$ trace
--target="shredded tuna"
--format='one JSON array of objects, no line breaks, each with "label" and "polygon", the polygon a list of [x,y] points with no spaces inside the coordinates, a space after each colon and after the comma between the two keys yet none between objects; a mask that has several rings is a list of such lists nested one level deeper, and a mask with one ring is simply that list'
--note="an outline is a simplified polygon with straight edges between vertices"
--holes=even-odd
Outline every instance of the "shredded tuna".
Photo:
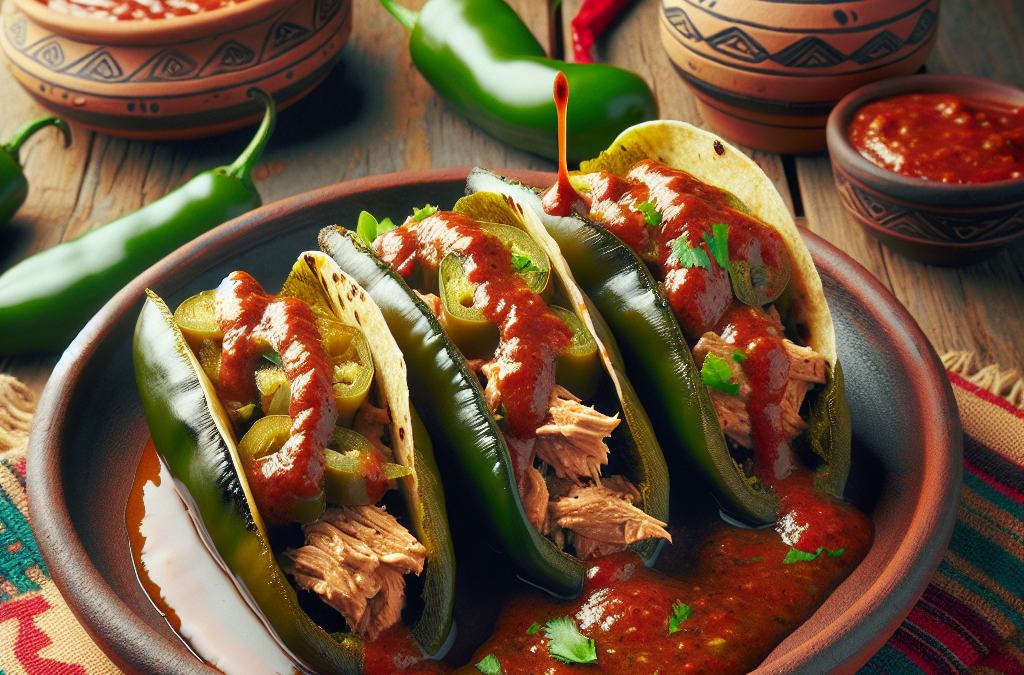
[{"label": "shredded tuna", "polygon": [[317,521],[303,526],[307,544],[299,549],[289,549],[282,555],[282,569],[293,577],[301,588],[315,592],[344,616],[353,632],[373,640],[380,632],[397,623],[404,603],[404,575],[411,572],[419,575],[423,569],[427,550],[396,519],[378,506],[331,508]]},{"label": "shredded tuna", "polygon": [[391,422],[388,410],[373,406],[368,400],[365,400],[357,411],[353,423],[353,430],[366,438],[380,452],[386,461],[392,461],[392,451],[381,440],[388,435],[387,427]]},{"label": "shredded tuna", "polygon": [[500,396],[496,384],[496,377],[499,367],[497,360],[485,363],[480,367],[480,371],[486,380],[486,384],[483,392],[486,405],[492,414],[496,413],[500,402]]},{"label": "shredded tuna", "polygon": [[[574,538],[580,537],[604,544],[623,546],[646,539],[661,538],[671,542],[671,537],[664,528],[665,524],[633,505],[640,495],[634,487],[619,476],[606,481],[611,487],[601,485],[575,486],[567,496],[549,503],[549,516],[554,525],[571,530]],[[597,548],[584,540],[582,546],[596,552]]]},{"label": "shredded tuna", "polygon": [[442,314],[442,304],[440,298],[436,295],[432,293],[423,294],[413,288],[413,291],[428,307],[436,317],[440,318]]},{"label": "shredded tuna", "polygon": [[548,517],[548,509],[549,495],[547,486],[544,479],[535,467],[529,466],[526,471],[523,479],[519,484],[519,493],[528,519],[540,533],[546,535],[550,532]]},{"label": "shredded tuna", "polygon": [[617,415],[610,417],[598,412],[593,408],[582,405],[579,399],[561,386],[556,386],[552,392],[548,416],[542,426],[537,429],[536,453],[540,459],[554,468],[558,477],[569,478],[578,483],[584,478],[591,478],[596,484],[601,482],[601,466],[607,464],[608,448],[604,441],[618,425],[620,421]]},{"label": "shredded tuna", "polygon": [[[731,357],[736,346],[726,342],[716,334],[708,332],[704,334],[693,349],[696,364],[701,367],[707,354],[713,353],[729,366],[734,382],[739,384],[739,392],[735,397],[709,387],[710,397],[725,435],[745,447],[752,448],[751,425],[746,406],[751,390],[741,365]],[[789,381],[780,405],[784,429],[791,438],[798,435],[808,428],[808,423],[798,414],[810,382],[822,384],[826,381],[826,359],[809,347],[799,346],[787,339],[783,339],[783,345],[790,360]],[[777,321],[779,316],[776,312],[770,315]]]}]

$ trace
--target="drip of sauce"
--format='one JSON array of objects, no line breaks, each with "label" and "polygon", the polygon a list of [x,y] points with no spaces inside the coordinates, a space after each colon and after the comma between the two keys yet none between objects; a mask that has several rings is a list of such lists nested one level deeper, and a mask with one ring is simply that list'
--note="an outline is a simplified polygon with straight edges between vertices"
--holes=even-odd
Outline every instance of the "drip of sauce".
[{"label": "drip of sauce", "polygon": [[[718,675],[739,675],[753,669],[791,632],[804,622],[865,556],[872,540],[871,519],[846,504],[830,498],[817,498],[819,510],[829,523],[842,523],[832,537],[834,555],[824,551],[811,560],[784,563],[792,550],[774,531],[741,529],[724,525],[716,526],[697,548],[697,563],[680,555],[681,547],[670,547],[663,552],[657,570],[646,569],[641,559],[629,551],[597,559],[589,566],[583,591],[576,600],[564,602],[536,593],[516,599],[503,610],[492,637],[478,649],[471,663],[476,663],[489,654],[495,654],[505,675],[535,674],[558,675],[585,671],[615,674],[654,673],[714,673]],[[570,617],[582,633],[596,642],[597,665],[563,664],[549,654],[549,641],[543,629],[528,633],[531,626],[559,617]],[[676,602],[684,604],[691,612],[672,632],[669,620]],[[476,669],[471,665],[456,671],[460,675],[472,675]]]},{"label": "drip of sauce", "polygon": [[283,525],[293,520],[298,501],[315,499],[322,493],[324,466],[322,452],[338,417],[331,377],[332,368],[320,340],[312,310],[309,305],[298,299],[267,295],[254,277],[236,270],[226,277],[217,289],[214,310],[223,335],[222,357],[217,388],[223,399],[239,404],[256,400],[257,395],[254,374],[256,360],[270,347],[280,355],[285,374],[291,384],[289,411],[291,422],[289,438],[277,452],[247,462],[246,473],[260,514],[270,525]]},{"label": "drip of sauce", "polygon": [[449,212],[438,212],[418,222],[409,222],[378,237],[374,244],[375,250],[382,259],[398,271],[412,273],[417,262],[436,270],[444,256],[454,253],[464,257],[463,267],[468,281],[475,285],[474,306],[481,310],[486,320],[497,325],[499,330],[499,344],[495,357],[497,369],[493,380],[504,408],[508,434],[517,439],[533,439],[547,412],[554,383],[556,356],[564,351],[572,337],[572,332],[515,271],[508,251],[498,237],[480,228],[469,217]]},{"label": "drip of sauce", "polygon": [[173,478],[150,442],[144,450],[126,509],[126,522],[131,551],[140,582],[153,603],[175,631],[198,656],[227,675],[297,674],[302,671],[246,603],[223,568],[212,557],[203,542],[175,486]]},{"label": "drip of sauce", "polygon": [[542,199],[545,211],[552,215],[563,216],[571,216],[575,210],[582,211],[586,209],[582,199],[570,183],[567,170],[566,149],[567,108],[569,96],[569,87],[565,74],[560,71],[556,75],[553,87],[553,92],[557,113],[557,127],[559,156],[558,163],[558,182],[544,194]]}]

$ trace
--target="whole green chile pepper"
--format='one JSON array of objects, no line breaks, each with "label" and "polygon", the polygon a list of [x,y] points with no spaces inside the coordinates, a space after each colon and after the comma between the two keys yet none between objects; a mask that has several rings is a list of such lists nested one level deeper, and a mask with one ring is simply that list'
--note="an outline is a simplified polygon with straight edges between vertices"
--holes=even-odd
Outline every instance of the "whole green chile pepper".
[{"label": "whole green chile pepper", "polygon": [[463,115],[498,139],[550,159],[557,159],[557,113],[551,94],[556,72],[563,71],[574,94],[568,113],[570,162],[575,163],[599,155],[625,127],[658,118],[657,104],[647,84],[636,74],[616,67],[594,64],[570,64],[546,58],[544,50],[512,8],[502,0],[429,0],[418,14],[390,0],[379,0],[410,32],[411,58],[426,80]]},{"label": "whole green chile pepper", "polygon": [[0,229],[8,223],[25,200],[28,190],[28,184],[19,164],[19,151],[24,142],[39,130],[48,126],[55,126],[62,132],[64,139],[64,146],[68,147],[71,142],[71,129],[64,120],[52,116],[48,116],[27,124],[17,131],[11,141],[0,147]]},{"label": "whole green chile pepper", "polygon": [[261,200],[252,183],[251,173],[276,125],[276,108],[269,94],[253,87],[248,94],[260,99],[266,107],[266,114],[252,141],[233,164],[201,173],[173,192],[134,212],[74,239],[30,257],[0,275],[0,354],[53,351],[63,349],[105,302],[137,275],[179,247],[216,226],[260,206]]}]

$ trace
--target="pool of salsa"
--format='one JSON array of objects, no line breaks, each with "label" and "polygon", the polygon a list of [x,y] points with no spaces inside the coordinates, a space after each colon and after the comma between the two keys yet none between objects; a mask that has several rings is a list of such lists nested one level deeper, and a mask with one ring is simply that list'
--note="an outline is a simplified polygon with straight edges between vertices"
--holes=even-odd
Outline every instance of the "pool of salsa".
[{"label": "pool of salsa", "polygon": [[1024,178],[1024,108],[1013,109],[989,103],[964,100],[950,93],[904,95],[875,101],[866,105],[858,111],[848,130],[848,138],[861,155],[879,167],[907,176],[948,183],[977,183]]},{"label": "pool of salsa", "polygon": [[74,16],[110,21],[133,20],[149,20],[193,15],[234,5],[245,0],[37,0],[56,11]]}]

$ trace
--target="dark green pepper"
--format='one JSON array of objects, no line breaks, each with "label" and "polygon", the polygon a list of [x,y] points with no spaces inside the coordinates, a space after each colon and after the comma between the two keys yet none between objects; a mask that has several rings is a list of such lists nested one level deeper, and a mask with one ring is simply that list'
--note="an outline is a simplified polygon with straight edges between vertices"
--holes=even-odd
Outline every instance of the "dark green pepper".
[{"label": "dark green pepper", "polygon": [[22,261],[0,276],[0,354],[53,351],[63,349],[102,305],[137,275],[171,252],[214,227],[260,206],[261,200],[252,183],[251,173],[273,131],[276,121],[276,107],[269,94],[253,87],[248,93],[266,105],[266,114],[252,141],[233,164],[201,173],[176,190],[133,213]]},{"label": "dark green pepper", "polygon": [[576,163],[597,155],[626,127],[659,117],[656,101],[645,81],[632,72],[606,65],[566,63],[547,59],[543,48],[510,6],[502,0],[429,0],[418,14],[390,0],[379,0],[410,32],[411,58],[426,80],[464,116],[497,138],[518,147],[557,160],[557,114],[551,94],[556,72],[563,71],[575,93],[568,112],[570,162]]},{"label": "dark green pepper", "polygon": [[[295,591],[276,560],[248,486],[232,427],[213,387],[163,301],[149,290],[136,326],[133,353],[136,381],[154,443],[175,478],[182,482],[196,506],[203,526],[231,574],[246,588],[265,619],[288,649],[319,671],[336,675],[356,675],[362,671],[363,640],[355,635],[325,632],[300,608]],[[412,533],[428,549],[423,588],[424,608],[410,635],[426,653],[435,654],[444,647],[453,627],[451,614],[454,595],[454,554],[448,529],[444,498],[430,439],[414,408],[409,408],[415,472],[414,490],[403,484],[402,492]],[[318,274],[315,262],[308,266],[313,275]]]},{"label": "dark green pepper", "polygon": [[[560,217],[545,215],[539,196],[530,188],[507,181],[487,171],[475,168],[469,176],[467,192],[500,191],[538,213],[568,262],[578,284],[590,298],[618,340],[628,372],[645,385],[638,387],[641,401],[650,414],[665,448],[678,448],[665,454],[673,476],[702,476],[726,511],[741,519],[756,523],[775,522],[779,501],[757,481],[748,479],[730,454],[716,414],[689,347],[668,304],[658,288],[658,284],[640,257],[608,230],[578,216]],[[818,395],[811,411],[809,436],[813,451],[824,460],[815,472],[815,485],[822,491],[840,496],[849,470],[850,424],[843,391],[842,369],[838,362],[828,370],[825,388]]]},{"label": "dark green pepper", "polygon": [[[461,513],[472,514],[485,537],[507,558],[523,579],[563,598],[579,594],[586,565],[556,547],[529,523],[519,497],[507,445],[494,417],[488,411],[478,380],[429,308],[386,263],[377,258],[355,233],[329,227],[320,232],[320,246],[367,291],[381,310],[406,360],[412,402],[421,410],[429,432],[439,446],[438,461],[446,481],[461,488],[451,497],[461,499]],[[599,316],[593,316],[597,334],[607,348],[622,390],[623,417],[630,432],[623,434],[625,449],[622,455],[624,473],[641,489],[644,510],[662,520],[668,520],[668,480],[666,467],[648,418],[624,373],[614,339]],[[648,540],[630,546],[640,556],[648,559],[657,551],[658,541]]]},{"label": "dark green pepper", "polygon": [[49,116],[27,124],[17,131],[11,141],[0,147],[0,229],[8,223],[25,200],[28,190],[28,184],[19,164],[19,151],[24,142],[43,127],[56,126],[63,134],[65,148],[71,144],[71,129],[64,120]]}]

